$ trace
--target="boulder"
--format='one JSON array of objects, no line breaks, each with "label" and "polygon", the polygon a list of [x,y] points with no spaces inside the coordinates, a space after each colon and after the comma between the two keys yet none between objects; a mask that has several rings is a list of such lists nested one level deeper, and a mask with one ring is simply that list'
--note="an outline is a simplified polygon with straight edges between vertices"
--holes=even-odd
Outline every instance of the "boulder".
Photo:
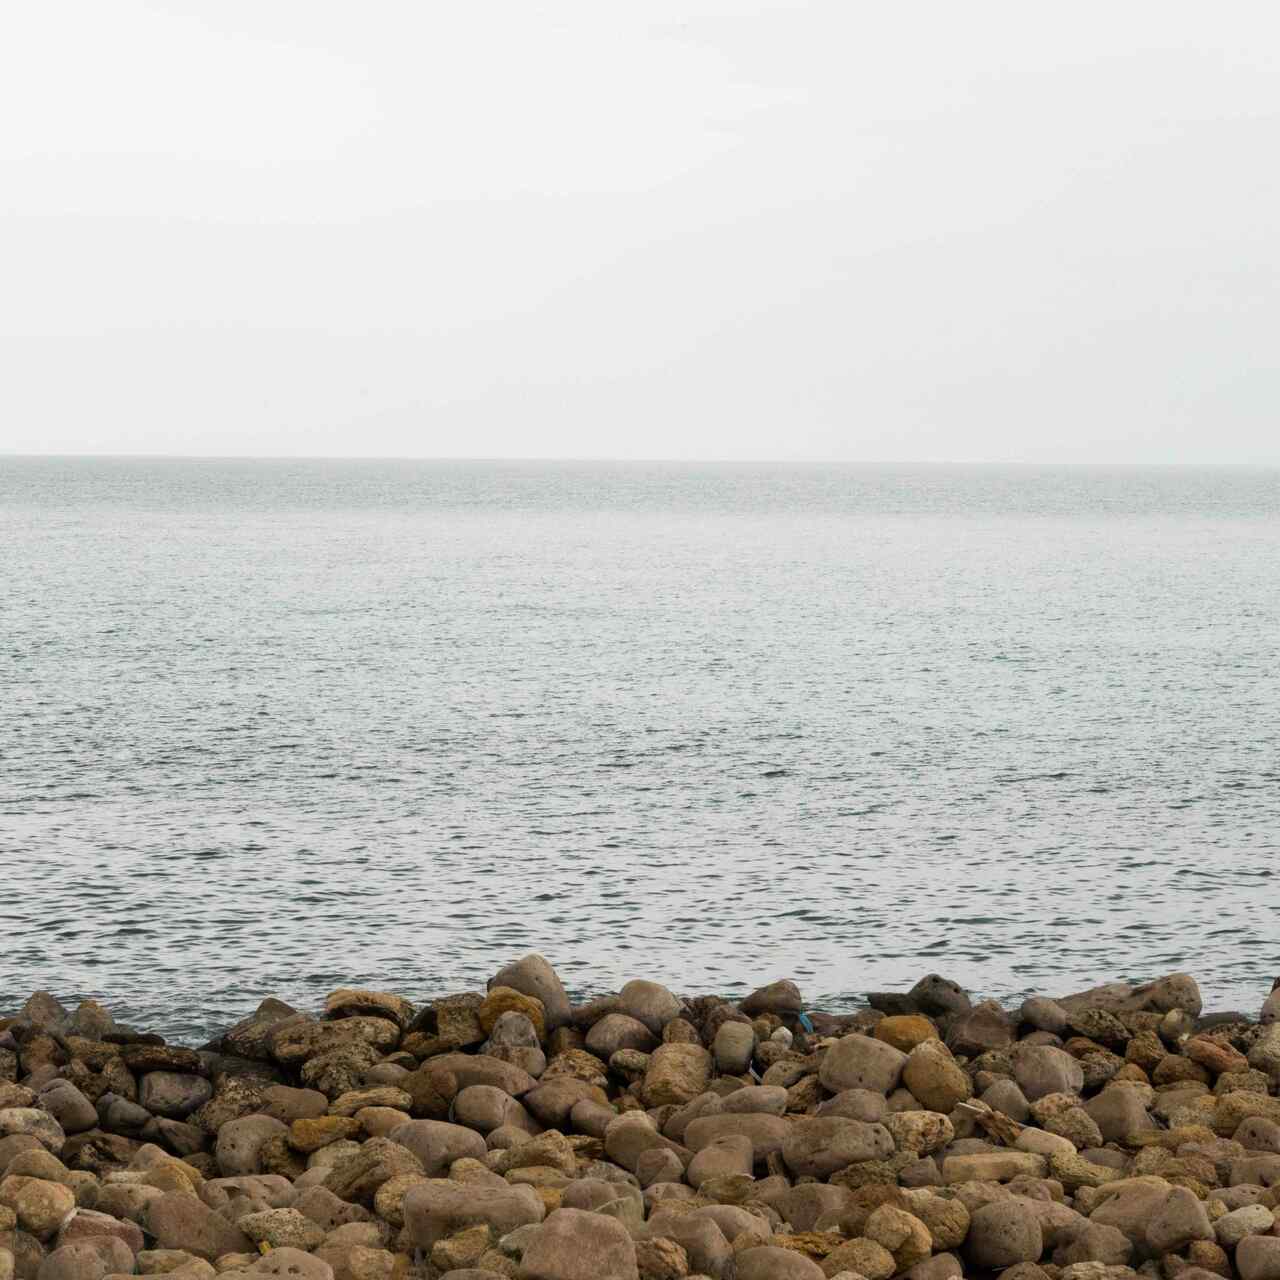
[{"label": "boulder", "polygon": [[782,1158],[794,1175],[824,1178],[848,1165],[888,1157],[895,1149],[893,1137],[885,1126],[837,1117],[804,1117],[792,1124],[782,1143]]},{"label": "boulder", "polygon": [[545,1214],[544,1202],[530,1186],[509,1186],[469,1185],[445,1179],[433,1179],[411,1186],[402,1199],[406,1238],[413,1247],[428,1250],[440,1239],[461,1229],[478,1224],[486,1224],[500,1236],[524,1225],[543,1222]]},{"label": "boulder", "polygon": [[562,1208],[551,1213],[529,1237],[521,1258],[520,1273],[522,1280],[639,1280],[635,1245],[625,1226],[615,1219],[601,1213]]},{"label": "boulder", "polygon": [[803,1009],[803,999],[797,984],[790,980],[780,980],[756,990],[739,1003],[739,1007],[743,1013],[752,1018],[765,1014],[773,1014],[787,1021],[799,1015]]},{"label": "boulder", "polygon": [[687,1043],[666,1043],[657,1047],[649,1057],[642,1084],[642,1096],[648,1106],[655,1107],[671,1104],[682,1105],[701,1094],[707,1087],[710,1080],[713,1063],[712,1055],[700,1045]]},{"label": "boulder", "polygon": [[817,1263],[796,1250],[767,1245],[763,1245],[743,1250],[734,1256],[734,1280],[824,1280],[824,1273]]},{"label": "boulder", "polygon": [[1049,1095],[1059,1093],[1080,1093],[1084,1086],[1084,1072],[1078,1060],[1064,1050],[1048,1045],[1018,1046],[1013,1056],[1014,1079],[1027,1101],[1032,1102]]},{"label": "boulder", "polygon": [[549,1033],[570,1021],[570,1004],[561,981],[550,964],[541,955],[531,954],[508,966],[497,973],[489,984],[490,988],[501,986],[511,988],[537,999],[544,1005],[546,1029]]},{"label": "boulder", "polygon": [[968,1076],[941,1042],[931,1040],[919,1044],[905,1060],[902,1075],[903,1081],[913,1097],[926,1109],[950,1114],[960,1102],[965,1101],[972,1096],[972,1084]]},{"label": "boulder", "polygon": [[147,1226],[158,1247],[164,1249],[183,1249],[212,1262],[225,1254],[249,1252],[253,1247],[251,1241],[239,1229],[194,1196],[178,1192],[170,1192],[151,1202],[147,1208]]},{"label": "boulder", "polygon": [[841,1038],[827,1050],[819,1071],[819,1080],[832,1094],[851,1089],[865,1089],[886,1095],[899,1085],[908,1056],[890,1045],[868,1036],[853,1034]]},{"label": "boulder", "polygon": [[970,1228],[965,1247],[965,1256],[977,1267],[994,1270],[1013,1266],[1019,1263],[1038,1261],[1043,1251],[1043,1235],[1038,1215],[1030,1203],[1021,1199],[994,1200],[978,1208],[971,1215]]}]

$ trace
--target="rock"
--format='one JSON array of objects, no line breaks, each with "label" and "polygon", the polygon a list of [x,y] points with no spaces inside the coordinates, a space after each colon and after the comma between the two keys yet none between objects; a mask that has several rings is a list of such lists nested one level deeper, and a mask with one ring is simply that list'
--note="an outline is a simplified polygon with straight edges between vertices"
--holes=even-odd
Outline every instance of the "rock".
[{"label": "rock", "polygon": [[868,1280],[888,1280],[894,1273],[895,1266],[893,1255],[881,1245],[864,1237],[857,1237],[840,1245],[825,1257],[820,1265],[824,1276],[830,1278],[848,1272]]},{"label": "rock", "polygon": [[408,1149],[421,1163],[423,1172],[429,1177],[443,1176],[454,1161],[466,1157],[483,1160],[486,1148],[483,1138],[473,1130],[461,1125],[431,1120],[408,1120],[389,1134],[390,1141]]},{"label": "rock", "polygon": [[805,1117],[794,1123],[782,1142],[782,1156],[788,1168],[796,1175],[824,1178],[850,1164],[885,1158],[894,1151],[894,1140],[885,1126],[836,1117]]},{"label": "rock", "polygon": [[712,1051],[718,1071],[722,1074],[740,1075],[745,1073],[750,1065],[755,1046],[756,1037],[754,1029],[750,1024],[727,1020],[719,1027],[713,1040]]},{"label": "rock", "polygon": [[1031,1102],[1055,1093],[1080,1093],[1084,1086],[1084,1072],[1079,1062],[1063,1050],[1047,1045],[1020,1046],[1014,1054],[1014,1078],[1026,1099]]},{"label": "rock", "polygon": [[42,1241],[50,1239],[74,1213],[76,1206],[75,1194],[68,1186],[36,1177],[24,1180],[11,1201],[20,1227]]},{"label": "rock", "polygon": [[1253,1204],[1241,1207],[1223,1215],[1213,1225],[1216,1238],[1219,1244],[1228,1249],[1234,1249],[1248,1236],[1269,1234],[1276,1221],[1272,1210],[1261,1204]]},{"label": "rock", "polygon": [[989,1151],[946,1156],[942,1164],[942,1176],[945,1183],[953,1185],[969,1182],[981,1182],[994,1183],[1007,1182],[1019,1177],[1040,1178],[1045,1175],[1047,1163],[1043,1156],[1029,1152],[1006,1150]]},{"label": "rock", "polygon": [[132,1273],[135,1266],[134,1255],[122,1241],[109,1237],[98,1237],[80,1240],[54,1250],[40,1263],[37,1280],[99,1280],[107,1275]]},{"label": "rock", "polygon": [[864,1035],[854,1034],[843,1037],[828,1049],[819,1070],[819,1079],[824,1087],[835,1094],[849,1089],[865,1089],[886,1095],[897,1087],[908,1059],[901,1051],[883,1042]]},{"label": "rock", "polygon": [[869,1216],[863,1230],[865,1237],[881,1245],[893,1255],[896,1273],[902,1273],[932,1255],[932,1237],[926,1224],[912,1214],[889,1204],[885,1204],[875,1209]]},{"label": "rock", "polygon": [[682,1004],[667,988],[657,983],[643,980],[632,980],[625,984],[619,994],[619,1011],[643,1023],[654,1036],[661,1038],[665,1026],[680,1015]]},{"label": "rock", "polygon": [[788,1110],[789,1090],[776,1086],[761,1085],[744,1087],[720,1099],[720,1113],[760,1114],[783,1115]]},{"label": "rock", "polygon": [[934,1016],[966,1013],[971,1007],[971,1001],[967,993],[957,984],[936,974],[930,974],[919,980],[909,993],[909,998],[917,1010],[927,1015]]},{"label": "rock", "polygon": [[244,1233],[190,1194],[166,1193],[147,1206],[147,1226],[160,1248],[183,1249],[212,1262],[224,1254],[248,1252],[253,1246]]},{"label": "rock", "polygon": [[818,1264],[795,1250],[765,1245],[743,1250],[734,1256],[734,1280],[823,1280],[824,1273]]},{"label": "rock", "polygon": [[142,1250],[145,1242],[142,1230],[136,1222],[120,1219],[105,1213],[81,1207],[77,1209],[62,1226],[56,1239],[57,1246],[61,1247],[79,1239],[111,1236],[120,1240],[135,1254]]},{"label": "rock", "polygon": [[65,1133],[72,1134],[91,1129],[98,1123],[97,1111],[93,1103],[70,1080],[60,1079],[51,1082],[41,1090],[38,1096],[39,1106],[53,1116]]},{"label": "rock", "polygon": [[928,1155],[947,1145],[955,1136],[954,1126],[947,1116],[934,1111],[908,1110],[887,1115],[883,1123],[898,1150],[910,1152],[918,1156]]},{"label": "rock", "polygon": [[1200,991],[1194,979],[1188,974],[1174,974],[1149,983],[1133,986],[1123,983],[1112,983],[1061,998],[1057,1002],[1071,1018],[1077,1011],[1085,1009],[1100,1009],[1115,1013],[1157,1012],[1162,1014],[1172,1009],[1181,1009],[1198,1018],[1202,1008]]},{"label": "rock", "polygon": [[875,1038],[889,1044],[903,1053],[909,1053],[919,1044],[932,1039],[939,1039],[937,1028],[930,1019],[920,1014],[904,1014],[882,1018],[876,1025],[872,1033]]},{"label": "rock", "polygon": [[739,1007],[743,1013],[752,1018],[765,1014],[773,1014],[785,1020],[793,1019],[803,1011],[803,1000],[798,986],[792,980],[780,980],[758,989],[740,1002]]},{"label": "rock", "polygon": [[1043,1236],[1038,1216],[1030,1203],[1020,1200],[995,1200],[972,1212],[965,1256],[977,1267],[992,1269],[1006,1268],[1024,1262],[1037,1262],[1043,1251]]},{"label": "rock", "polygon": [[464,1184],[442,1179],[432,1179],[410,1187],[404,1196],[403,1205],[406,1238],[414,1247],[428,1250],[440,1239],[461,1229],[478,1224],[486,1224],[501,1236],[522,1225],[541,1222],[545,1215],[544,1203],[533,1188],[525,1186],[496,1187]]},{"label": "rock", "polygon": [[548,1033],[570,1021],[570,1004],[560,979],[547,961],[539,955],[532,954],[500,971],[491,981],[490,988],[501,986],[508,987],[540,1000],[544,1008],[546,1028]]},{"label": "rock", "polygon": [[514,1097],[521,1097],[537,1086],[538,1081],[521,1068],[484,1054],[447,1053],[434,1058],[418,1072],[411,1073],[402,1083],[401,1087],[410,1094],[416,1110],[420,1095],[413,1082],[420,1076],[429,1075],[441,1096],[451,1100],[459,1090],[478,1084],[485,1084],[502,1089]]},{"label": "rock", "polygon": [[237,1221],[238,1228],[256,1244],[266,1244],[271,1248],[288,1247],[309,1251],[318,1248],[325,1238],[326,1231],[310,1218],[292,1208],[277,1208],[243,1215]]},{"label": "rock", "polygon": [[[685,1175],[690,1186],[700,1188],[706,1182],[714,1179],[738,1176],[748,1176],[752,1173],[755,1158],[754,1147],[750,1138],[740,1134],[728,1134],[705,1146],[692,1157]],[[681,1175],[677,1175],[672,1181],[679,1181]]]},{"label": "rock", "polygon": [[1173,1187],[1146,1227],[1146,1240],[1148,1246],[1156,1256],[1181,1251],[1194,1240],[1214,1240],[1214,1232],[1203,1203],[1186,1187]]},{"label": "rock", "polygon": [[1155,1127],[1137,1090],[1121,1084],[1108,1087],[1085,1105],[1085,1109],[1097,1126],[1104,1141],[1123,1143],[1130,1136]]},{"label": "rock", "polygon": [[996,1001],[985,1001],[968,1010],[954,1014],[949,1027],[946,1042],[953,1053],[969,1057],[976,1057],[987,1052],[1007,1049],[1016,1040],[1016,1029],[1013,1021]]},{"label": "rock", "polygon": [[639,1280],[680,1280],[689,1275],[688,1253],[676,1241],[663,1237],[636,1240],[635,1246]]},{"label": "rock", "polygon": [[635,1245],[622,1223],[602,1214],[573,1209],[559,1209],[549,1215],[536,1232],[532,1233],[521,1258],[520,1273],[522,1280],[639,1280]]},{"label": "rock", "polygon": [[658,1040],[643,1023],[625,1014],[611,1012],[594,1024],[586,1034],[586,1046],[589,1051],[606,1061],[621,1049],[633,1049],[648,1053],[657,1047]]},{"label": "rock", "polygon": [[145,1073],[140,1080],[140,1104],[153,1114],[179,1120],[189,1116],[213,1097],[213,1087],[209,1080],[197,1075],[158,1070]]},{"label": "rock", "polygon": [[1067,1014],[1057,1002],[1046,997],[1035,996],[1024,1001],[1019,1012],[1019,1019],[1038,1030],[1060,1035],[1065,1031],[1068,1023]]},{"label": "rock", "polygon": [[[264,1277],[276,1280],[334,1280],[334,1269],[322,1259],[291,1247],[283,1247],[272,1251],[254,1261],[246,1274],[255,1278]],[[359,1280],[354,1275],[349,1280]]]},{"label": "rock", "polygon": [[650,1217],[644,1232],[650,1238],[668,1238],[679,1244],[686,1252],[691,1268],[716,1280],[725,1275],[732,1258],[732,1250],[719,1226],[710,1219],[668,1208],[658,1208]]},{"label": "rock", "polygon": [[783,1142],[791,1130],[791,1124],[786,1118],[764,1114],[720,1114],[699,1117],[691,1122],[685,1131],[685,1144],[695,1153],[716,1140],[734,1134],[747,1137],[753,1144],[755,1162],[765,1161],[770,1155],[781,1151]]},{"label": "rock", "polygon": [[902,1071],[903,1082],[914,1098],[926,1109],[950,1114],[960,1102],[965,1101],[972,1096],[972,1087],[969,1077],[955,1061],[949,1050],[940,1041],[925,1041],[916,1047],[906,1059]]},{"label": "rock", "polygon": [[1236,1249],[1235,1262],[1242,1280],[1280,1280],[1280,1237],[1252,1235],[1242,1240]]},{"label": "rock", "polygon": [[[406,1174],[425,1176],[421,1162],[409,1149],[387,1138],[371,1138],[334,1164],[324,1179],[324,1186],[339,1198],[364,1205],[372,1205],[380,1188],[391,1179]],[[334,1144],[311,1158],[317,1159],[336,1149],[341,1144]]]},{"label": "rock", "polygon": [[684,1043],[667,1043],[657,1047],[650,1056],[643,1080],[642,1093],[645,1103],[651,1107],[687,1103],[706,1089],[711,1076],[713,1062],[712,1055],[700,1045]]},{"label": "rock", "polygon": [[50,1113],[31,1107],[18,1106],[0,1110],[0,1140],[12,1136],[25,1135],[33,1138],[55,1155],[62,1151],[66,1136],[60,1124]]},{"label": "rock", "polygon": [[342,988],[334,991],[325,1000],[325,1013],[329,1018],[336,1019],[354,1016],[374,1016],[390,1019],[403,1031],[414,1018],[413,1006],[401,997],[388,993],[359,989]]},{"label": "rock", "polygon": [[241,1176],[262,1172],[260,1157],[263,1147],[272,1139],[279,1136],[283,1141],[288,1133],[285,1124],[266,1115],[250,1115],[225,1123],[218,1132],[215,1154],[219,1169],[224,1176]]},{"label": "rock", "polygon": [[504,1014],[513,1013],[522,1015],[532,1027],[536,1044],[545,1038],[547,1033],[545,1009],[539,999],[510,987],[496,986],[490,988],[476,1012],[480,1027],[486,1036],[491,1036],[499,1020]]}]

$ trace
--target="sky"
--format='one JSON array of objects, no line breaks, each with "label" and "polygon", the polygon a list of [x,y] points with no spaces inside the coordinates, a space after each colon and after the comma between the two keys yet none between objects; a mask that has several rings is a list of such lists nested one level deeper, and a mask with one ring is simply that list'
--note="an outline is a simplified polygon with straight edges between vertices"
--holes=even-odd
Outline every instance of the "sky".
[{"label": "sky", "polygon": [[1280,6],[1157,0],[1071,4],[719,0],[365,0],[65,0],[6,6],[0,43],[0,451],[254,455],[1280,463]]}]

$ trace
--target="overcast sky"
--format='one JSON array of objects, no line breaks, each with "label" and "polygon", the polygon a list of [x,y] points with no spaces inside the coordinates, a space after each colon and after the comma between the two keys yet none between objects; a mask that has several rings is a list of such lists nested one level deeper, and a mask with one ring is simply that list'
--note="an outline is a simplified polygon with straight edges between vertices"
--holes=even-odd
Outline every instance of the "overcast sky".
[{"label": "overcast sky", "polygon": [[339,0],[41,0],[5,6],[0,51],[0,448],[22,452],[1280,462],[1280,6],[1136,0],[1063,4],[720,0]]}]

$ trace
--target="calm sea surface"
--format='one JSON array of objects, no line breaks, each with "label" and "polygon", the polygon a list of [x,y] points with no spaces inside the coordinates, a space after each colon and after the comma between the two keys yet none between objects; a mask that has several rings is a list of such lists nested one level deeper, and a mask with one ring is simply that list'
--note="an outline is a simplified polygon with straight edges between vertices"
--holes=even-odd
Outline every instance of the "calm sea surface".
[{"label": "calm sea surface", "polygon": [[1258,1010],[1280,961],[1280,471],[1239,469],[1038,469],[0,459],[0,1014],[37,988],[104,998],[121,1018],[187,1037],[237,1018],[267,993],[311,1004],[351,980],[420,998],[479,986],[506,960],[540,949],[578,993],[650,976],[690,995],[794,976],[814,1005],[833,1007],[935,970],[1001,998],[1186,968],[1201,978],[1208,1006]]}]

